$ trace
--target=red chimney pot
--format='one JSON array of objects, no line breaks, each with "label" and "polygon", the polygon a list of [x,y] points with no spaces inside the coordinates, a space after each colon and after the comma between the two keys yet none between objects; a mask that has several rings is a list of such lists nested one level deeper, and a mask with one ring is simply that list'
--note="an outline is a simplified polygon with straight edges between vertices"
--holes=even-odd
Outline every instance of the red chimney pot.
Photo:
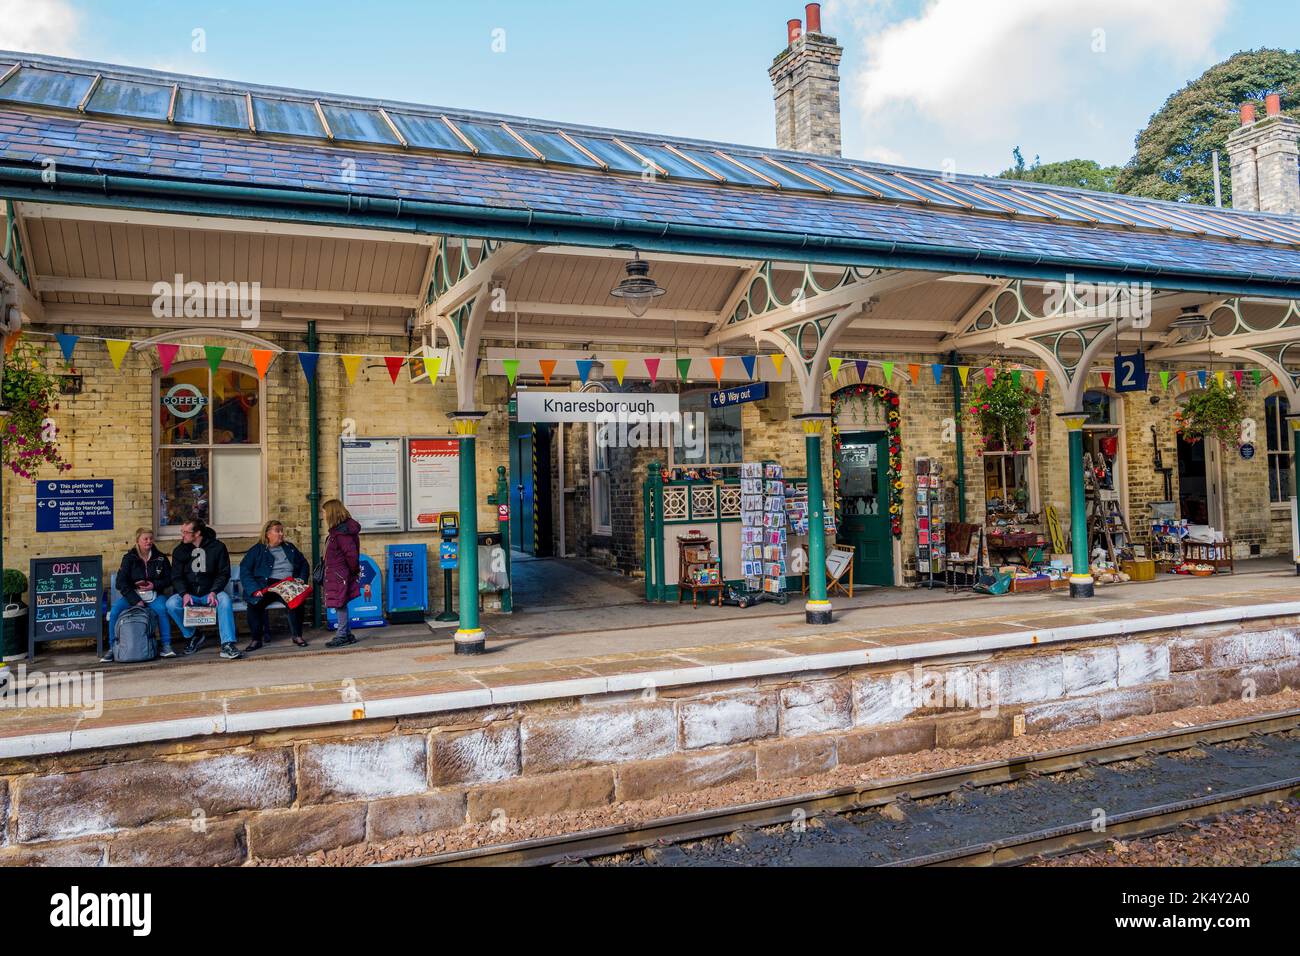
[{"label": "red chimney pot", "polygon": [[807,32],[811,34],[820,34],[822,31],[820,15],[820,3],[808,3],[805,8],[807,28]]},{"label": "red chimney pot", "polygon": [[1281,105],[1280,94],[1267,94],[1265,102],[1267,116],[1275,116],[1280,115],[1281,109]]},{"label": "red chimney pot", "polygon": [[787,22],[788,40],[788,45],[793,45],[796,40],[802,35],[802,22],[798,19],[792,19]]},{"label": "red chimney pot", "polygon": [[1246,126],[1255,122],[1256,118],[1256,108],[1254,104],[1250,103],[1243,103],[1240,107],[1240,117],[1242,126]]}]

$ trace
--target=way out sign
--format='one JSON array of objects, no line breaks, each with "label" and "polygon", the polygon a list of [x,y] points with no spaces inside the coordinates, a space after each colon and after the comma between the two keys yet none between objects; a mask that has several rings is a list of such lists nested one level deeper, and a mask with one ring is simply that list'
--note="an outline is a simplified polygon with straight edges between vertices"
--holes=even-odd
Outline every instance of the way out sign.
[{"label": "way out sign", "polygon": [[1114,361],[1114,379],[1113,386],[1116,392],[1146,391],[1148,378],[1145,362],[1145,356],[1142,352],[1129,355],[1116,355]]}]

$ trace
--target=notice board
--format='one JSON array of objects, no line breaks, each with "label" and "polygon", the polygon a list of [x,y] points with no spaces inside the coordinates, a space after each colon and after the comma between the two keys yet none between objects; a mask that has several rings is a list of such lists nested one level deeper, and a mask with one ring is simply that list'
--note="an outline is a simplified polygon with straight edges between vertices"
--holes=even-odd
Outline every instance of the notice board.
[{"label": "notice board", "polygon": [[29,570],[32,604],[29,616],[28,657],[33,656],[36,644],[53,640],[94,637],[99,645],[102,638],[101,615],[101,590],[103,583],[102,557],[97,555],[31,559]]},{"label": "notice board", "polygon": [[401,438],[365,438],[340,441],[341,500],[364,531],[396,531],[402,529],[403,511],[402,464],[403,442]]},{"label": "notice board", "polygon": [[114,479],[86,479],[82,480],[39,480],[36,484],[36,532],[98,531],[114,529]]},{"label": "notice board", "polygon": [[437,530],[441,512],[459,512],[459,443],[457,439],[437,438],[408,438],[406,458],[408,499],[407,530]]}]

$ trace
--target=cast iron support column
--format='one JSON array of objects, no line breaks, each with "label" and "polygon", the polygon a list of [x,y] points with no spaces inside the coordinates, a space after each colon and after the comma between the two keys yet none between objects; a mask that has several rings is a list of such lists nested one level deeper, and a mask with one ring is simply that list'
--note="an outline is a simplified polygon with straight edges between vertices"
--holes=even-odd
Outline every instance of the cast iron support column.
[{"label": "cast iron support column", "polygon": [[[319,415],[317,379],[314,375],[308,379],[308,409],[309,425],[308,429],[309,451],[309,514],[311,518],[311,549],[313,570],[321,560],[320,547],[320,510],[322,497],[319,480]],[[323,612],[321,595],[313,592],[313,628],[320,629],[323,623]],[[309,352],[314,352],[319,348],[315,321],[309,321],[307,327],[307,347]]]},{"label": "cast iron support column", "polygon": [[485,652],[485,636],[479,624],[477,495],[476,482],[476,438],[480,422],[486,412],[459,411],[451,414],[459,442],[459,472],[460,544],[458,552],[459,598],[459,626],[454,636],[454,653],[459,654],[480,654]]},{"label": "cast iron support column", "polygon": [[1072,551],[1072,570],[1069,586],[1071,598],[1090,598],[1094,596],[1094,583],[1090,572],[1084,482],[1083,457],[1083,426],[1087,418],[1087,413],[1076,411],[1059,414],[1068,429],[1069,453],[1071,545]]},{"label": "cast iron support column", "polygon": [[805,434],[806,470],[808,493],[809,547],[808,565],[809,585],[809,598],[805,607],[807,624],[828,625],[832,620],[832,606],[827,596],[825,541],[824,504],[821,445],[823,424],[831,416],[825,413],[809,413],[793,416],[802,423]]}]

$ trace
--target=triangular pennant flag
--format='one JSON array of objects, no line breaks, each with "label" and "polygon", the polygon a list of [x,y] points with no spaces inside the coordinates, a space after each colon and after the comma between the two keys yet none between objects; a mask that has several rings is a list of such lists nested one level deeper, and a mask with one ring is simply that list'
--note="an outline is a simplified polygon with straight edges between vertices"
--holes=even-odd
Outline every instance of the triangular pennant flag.
[{"label": "triangular pennant flag", "polygon": [[425,356],[423,359],[424,369],[429,378],[431,384],[436,384],[437,379],[440,372],[442,357],[440,354],[433,356]]},{"label": "triangular pennant flag", "polygon": [[1163,390],[1167,391],[1169,386],[1170,372],[1166,370],[1158,372]]},{"label": "triangular pennant flag", "polygon": [[123,359],[130,346],[130,341],[108,339],[105,343],[114,367],[116,369],[120,370]]},{"label": "triangular pennant flag", "polygon": [[1034,374],[1036,389],[1039,393],[1043,392],[1045,385],[1047,373],[1046,370],[1040,370],[1034,370]]},{"label": "triangular pennant flag", "polygon": [[179,345],[172,343],[159,343],[156,347],[157,352],[162,369],[164,375],[168,374],[171,366],[179,350]]},{"label": "triangular pennant flag", "polygon": [[1236,385],[1239,389],[1242,385],[1243,379],[1243,370],[1238,369],[1233,371],[1233,373]]},{"label": "triangular pennant flag", "polygon": [[1275,373],[1272,377],[1272,382],[1275,387],[1279,386],[1279,382],[1278,378]]},{"label": "triangular pennant flag", "polygon": [[1109,388],[1112,376],[1111,372],[1104,371],[1100,372],[1103,388]]},{"label": "triangular pennant flag", "polygon": [[689,358],[677,358],[676,364],[679,380],[684,381],[688,378],[690,371],[692,360]]},{"label": "triangular pennant flag", "polygon": [[829,369],[832,379],[837,379],[843,360],[839,358],[828,358]]},{"label": "triangular pennant flag", "polygon": [[1180,371],[1177,373],[1180,391],[1186,388],[1187,371]]},{"label": "triangular pennant flag", "polygon": [[615,359],[610,361],[617,381],[620,387],[623,383],[628,361],[623,359]]},{"label": "triangular pennant flag", "polygon": [[886,361],[881,363],[885,379],[887,385],[892,385],[892,376],[895,363]]},{"label": "triangular pennant flag", "polygon": [[1260,369],[1253,369],[1252,372],[1254,383],[1256,387],[1260,386],[1262,379],[1262,373]]},{"label": "triangular pennant flag", "polygon": [[783,353],[775,353],[769,356],[778,377],[782,374],[783,364],[785,357]]},{"label": "triangular pennant flag", "polygon": [[362,357],[358,355],[342,355],[341,360],[344,368],[347,381],[349,385],[353,384],[358,370],[362,361]]},{"label": "triangular pennant flag", "polygon": [[399,374],[404,364],[405,360],[402,356],[386,356],[384,360],[391,378],[392,383],[396,385]]},{"label": "triangular pennant flag", "polygon": [[944,366],[941,364],[932,364],[931,369],[933,378],[936,385],[941,385]]},{"label": "triangular pennant flag", "polygon": [[205,354],[209,368],[214,376],[217,374],[221,360],[226,350],[225,346],[213,346],[209,345],[204,347]]},{"label": "triangular pennant flag", "polygon": [[55,336],[62,351],[65,362],[70,363],[72,358],[74,349],[79,337],[78,335],[62,333],[56,333]]},{"label": "triangular pennant flag", "polygon": [[594,360],[577,360],[576,364],[580,382],[584,385],[587,383],[591,370],[595,363]]},{"label": "triangular pennant flag", "polygon": [[646,358],[644,363],[652,385],[656,382],[661,360],[660,358]]},{"label": "triangular pennant flag", "polygon": [[1200,387],[1204,388],[1206,387],[1208,371],[1206,370],[1197,370],[1197,376],[1199,381]]},{"label": "triangular pennant flag", "polygon": [[719,388],[721,384],[721,379],[725,365],[726,357],[711,357],[709,361]]},{"label": "triangular pennant flag", "polygon": [[514,385],[517,376],[520,360],[516,359],[504,359],[502,364],[510,386]]},{"label": "triangular pennant flag", "polygon": [[269,368],[277,353],[272,350],[262,349],[251,349],[251,355],[255,367],[258,373],[259,379],[264,379]]},{"label": "triangular pennant flag", "polygon": [[991,387],[992,386],[996,376],[996,371],[991,367],[986,367],[983,369],[987,387]]},{"label": "triangular pennant flag", "polygon": [[1011,376],[1013,387],[1019,389],[1021,386],[1021,379],[1022,375],[1021,370],[1017,369],[1012,371]]},{"label": "triangular pennant flag", "polygon": [[855,360],[855,364],[858,376],[860,381],[865,380],[868,368],[869,368],[869,360],[862,359],[864,360]]},{"label": "triangular pennant flag", "polygon": [[915,386],[919,383],[920,371],[920,364],[910,363],[908,366],[908,371],[913,385]]},{"label": "triangular pennant flag", "polygon": [[741,356],[742,365],[745,369],[747,377],[751,380],[754,379],[757,367],[757,355]]},{"label": "triangular pennant flag", "polygon": [[557,360],[551,359],[543,359],[538,362],[540,372],[546,385],[549,385],[553,373],[557,364]]},{"label": "triangular pennant flag", "polygon": [[959,366],[958,371],[960,380],[963,387],[966,386],[970,372],[970,368],[965,366]]},{"label": "triangular pennant flag", "polygon": [[319,353],[309,352],[298,352],[297,354],[303,371],[308,383],[313,383],[315,379],[316,371],[319,360]]},{"label": "triangular pennant flag", "polygon": [[21,329],[4,337],[4,355],[9,356],[13,351],[23,334]]},{"label": "triangular pennant flag", "polygon": [[1219,387],[1221,388],[1224,387],[1225,381],[1225,373],[1221,370],[1215,372],[1215,378]]}]

